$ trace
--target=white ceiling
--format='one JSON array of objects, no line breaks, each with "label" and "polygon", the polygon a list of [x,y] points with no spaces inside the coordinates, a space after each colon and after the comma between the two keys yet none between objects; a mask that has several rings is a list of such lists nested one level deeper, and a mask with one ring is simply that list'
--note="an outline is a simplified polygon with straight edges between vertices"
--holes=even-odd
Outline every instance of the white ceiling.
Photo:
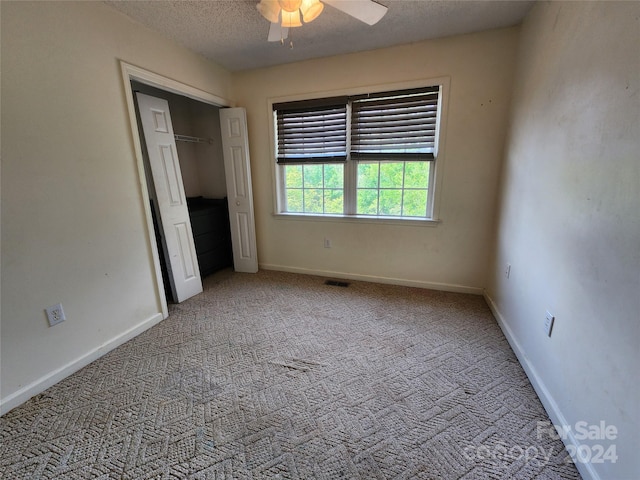
[{"label": "white ceiling", "polygon": [[231,71],[245,70],[340,54],[369,50],[435,38],[510,26],[520,23],[534,2],[525,0],[378,0],[388,8],[388,12],[377,25],[369,26],[327,5],[316,21],[291,30],[294,48],[275,42],[267,42],[269,24],[255,8],[259,0],[212,0],[202,1],[180,0],[125,0],[104,2],[136,21],[197,52]]}]

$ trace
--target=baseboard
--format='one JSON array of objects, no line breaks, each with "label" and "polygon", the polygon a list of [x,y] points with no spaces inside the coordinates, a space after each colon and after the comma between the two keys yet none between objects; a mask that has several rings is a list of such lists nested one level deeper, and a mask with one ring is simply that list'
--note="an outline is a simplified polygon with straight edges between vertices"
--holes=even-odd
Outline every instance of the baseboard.
[{"label": "baseboard", "polygon": [[163,320],[163,313],[157,313],[128,330],[61,367],[49,373],[17,391],[0,400],[0,415],[3,415],[38,394],[79,370],[95,360]]},{"label": "baseboard", "polygon": [[[529,360],[517,339],[508,325],[491,296],[485,290],[483,294],[489,307],[497,321],[502,331],[529,379],[550,418],[553,425],[570,425],[565,417],[534,366]],[[579,472],[584,479],[597,480],[601,479],[591,463],[579,462],[575,464]],[[571,430],[563,441],[566,446],[571,445],[572,451],[578,451],[581,444],[575,437],[574,432]]]},{"label": "baseboard", "polygon": [[320,276],[324,277],[345,279],[357,281],[405,286],[453,292],[480,295],[484,294],[482,288],[460,285],[433,282],[429,282],[387,277],[375,276],[341,272],[294,267],[261,263],[259,266],[261,269]]}]

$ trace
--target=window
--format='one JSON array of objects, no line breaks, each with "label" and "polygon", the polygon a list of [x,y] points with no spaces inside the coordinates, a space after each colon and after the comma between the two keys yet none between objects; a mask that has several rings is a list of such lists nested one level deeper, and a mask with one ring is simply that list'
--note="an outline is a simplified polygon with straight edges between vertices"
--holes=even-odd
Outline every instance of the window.
[{"label": "window", "polygon": [[339,214],[344,214],[344,169],[342,164],[307,164],[305,165],[287,165],[285,177],[287,212],[292,213]]},{"label": "window", "polygon": [[428,191],[430,168],[430,161],[393,162],[377,161],[364,163],[360,162],[357,169],[357,214],[362,215],[412,217],[427,218]]},{"label": "window", "polygon": [[439,122],[440,85],[424,88],[377,93],[345,97],[335,97],[273,104],[276,139],[276,155],[279,180],[279,213],[430,219],[432,214],[434,165],[436,157]]}]

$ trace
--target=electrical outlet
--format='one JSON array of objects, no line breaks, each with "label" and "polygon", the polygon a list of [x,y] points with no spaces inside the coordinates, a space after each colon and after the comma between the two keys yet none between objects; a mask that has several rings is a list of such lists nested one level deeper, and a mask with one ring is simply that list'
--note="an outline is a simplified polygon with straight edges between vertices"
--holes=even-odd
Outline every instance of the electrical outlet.
[{"label": "electrical outlet", "polygon": [[510,264],[507,264],[505,270],[505,276],[508,280],[510,276],[511,266]]},{"label": "electrical outlet", "polygon": [[324,241],[324,248],[331,248],[331,240],[327,238],[325,238]]},{"label": "electrical outlet", "polygon": [[45,309],[50,328],[51,327],[60,323],[66,320],[66,318],[61,304],[60,303],[53,306],[49,307]]},{"label": "electrical outlet", "polygon": [[555,317],[548,311],[547,311],[545,315],[545,321],[544,325],[546,334],[547,334],[550,338],[553,327]]}]

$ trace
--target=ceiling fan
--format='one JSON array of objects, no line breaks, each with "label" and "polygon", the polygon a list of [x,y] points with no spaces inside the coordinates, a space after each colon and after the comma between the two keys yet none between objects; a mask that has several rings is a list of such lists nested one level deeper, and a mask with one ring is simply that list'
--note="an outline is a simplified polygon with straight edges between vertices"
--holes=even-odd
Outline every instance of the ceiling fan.
[{"label": "ceiling fan", "polygon": [[288,37],[289,28],[300,27],[305,23],[309,23],[319,16],[326,4],[343,12],[369,25],[375,25],[386,13],[389,8],[372,0],[261,0],[256,7],[263,17],[271,22],[268,37],[268,42],[282,41]]}]

